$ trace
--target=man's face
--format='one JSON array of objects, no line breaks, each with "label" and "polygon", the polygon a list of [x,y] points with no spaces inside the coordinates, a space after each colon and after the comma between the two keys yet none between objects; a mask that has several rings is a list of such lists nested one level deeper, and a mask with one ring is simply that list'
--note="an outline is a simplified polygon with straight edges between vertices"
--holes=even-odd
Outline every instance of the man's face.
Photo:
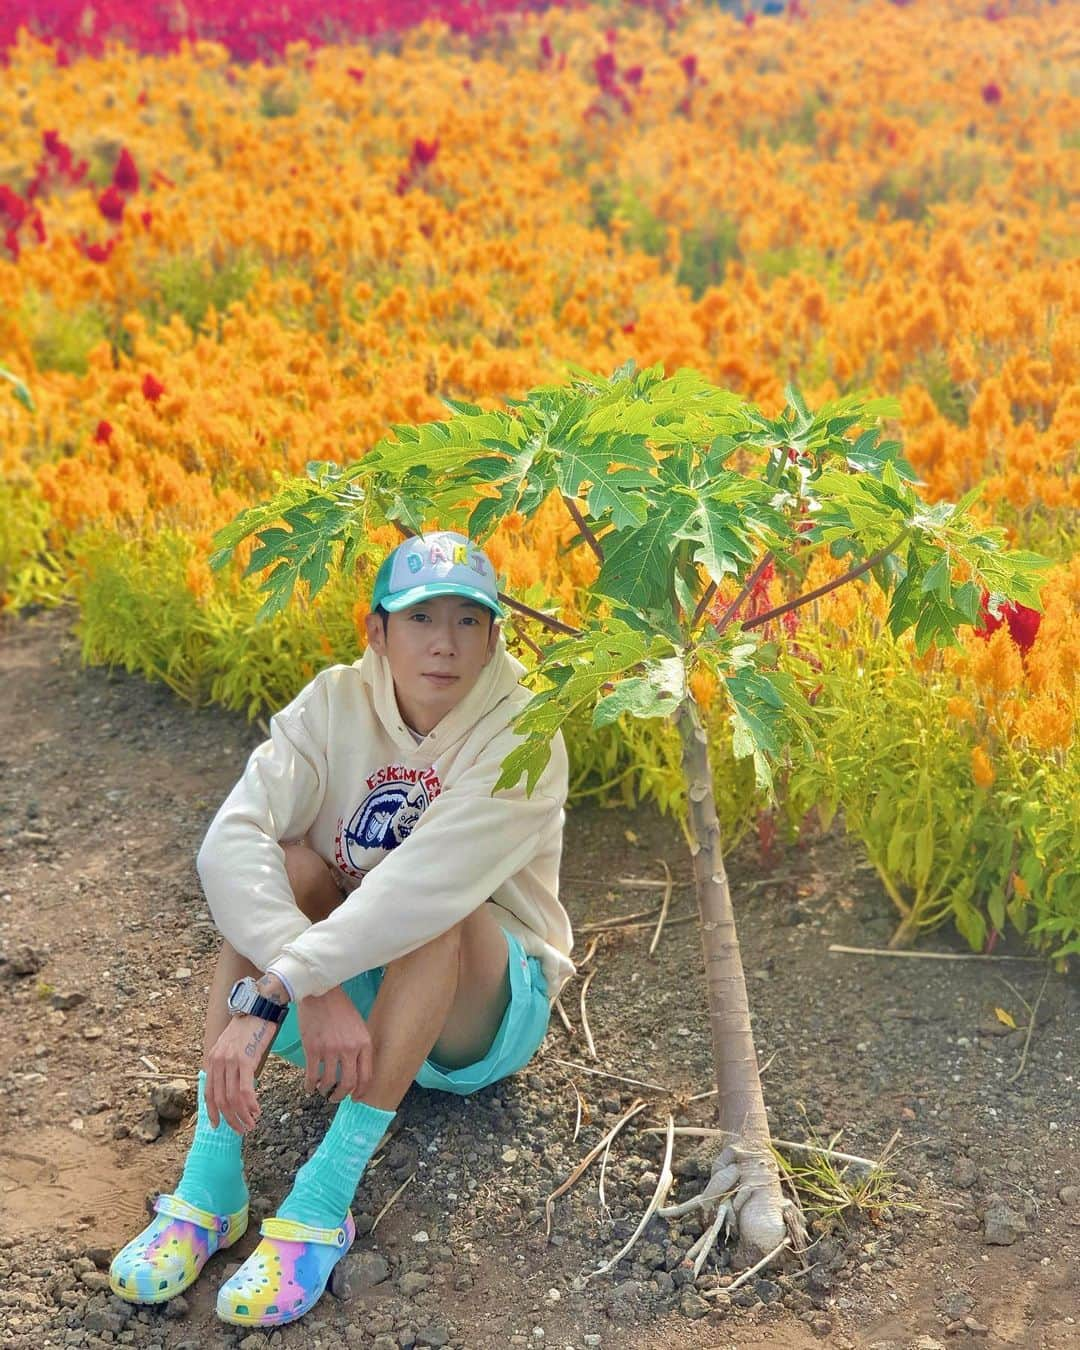
[{"label": "man's face", "polygon": [[370,646],[388,658],[400,711],[408,724],[424,735],[469,694],[497,647],[499,624],[488,621],[492,611],[461,596],[439,596],[388,616],[385,633],[380,615],[367,614],[366,628]]}]

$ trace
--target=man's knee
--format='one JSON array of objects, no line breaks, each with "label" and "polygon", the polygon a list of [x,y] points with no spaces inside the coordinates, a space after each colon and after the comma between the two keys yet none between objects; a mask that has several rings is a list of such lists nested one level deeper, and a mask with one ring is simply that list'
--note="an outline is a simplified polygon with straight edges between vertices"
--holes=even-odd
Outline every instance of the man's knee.
[{"label": "man's knee", "polygon": [[314,923],[326,918],[341,902],[342,896],[327,864],[312,848],[302,843],[283,844],[285,866],[289,884],[298,907]]}]

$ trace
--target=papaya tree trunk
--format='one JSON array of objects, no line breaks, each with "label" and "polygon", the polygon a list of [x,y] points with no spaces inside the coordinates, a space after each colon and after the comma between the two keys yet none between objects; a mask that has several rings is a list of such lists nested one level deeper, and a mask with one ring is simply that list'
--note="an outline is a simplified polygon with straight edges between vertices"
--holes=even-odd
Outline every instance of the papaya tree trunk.
[{"label": "papaya tree trunk", "polygon": [[728,882],[723,861],[707,736],[696,704],[689,698],[678,714],[683,766],[689,793],[688,823],[694,866],[704,956],[717,1100],[718,1129],[725,1132],[725,1147],[715,1167],[710,1192],[716,1195],[721,1175],[731,1195],[732,1221],[743,1257],[756,1258],[774,1250],[792,1230],[791,1204],[782,1195],[776,1161],[770,1149],[770,1136],[751,1026],[746,987]]}]

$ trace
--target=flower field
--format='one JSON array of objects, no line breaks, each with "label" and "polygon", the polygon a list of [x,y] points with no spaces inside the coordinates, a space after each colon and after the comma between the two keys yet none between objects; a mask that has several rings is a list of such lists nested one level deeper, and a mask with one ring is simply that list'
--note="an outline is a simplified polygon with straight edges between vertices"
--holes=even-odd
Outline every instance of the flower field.
[{"label": "flower field", "polygon": [[[76,599],[86,655],[166,680],[185,697],[264,713],[327,661],[354,658],[367,583],[339,577],[317,601],[255,627],[256,587],[207,566],[214,532],[309,461],[359,457],[394,424],[439,418],[447,397],[492,406],[580,366],[605,373],[625,361],[696,369],[776,413],[793,381],[811,405],[856,389],[900,398],[899,436],[930,497],[952,499],[985,482],[977,511],[1053,561],[1043,612],[993,614],[956,649],[919,656],[881,631],[882,595],[861,583],[828,595],[796,640],[815,672],[819,743],[783,775],[779,817],[794,827],[841,812],[896,902],[907,936],[948,918],[978,948],[1013,926],[1050,952],[1080,951],[1080,828],[1076,824],[1080,561],[1075,556],[1080,430],[1079,11],[1005,0],[789,4],[783,13],[735,16],[711,5],[324,4],[293,21],[260,6],[49,5],[52,28],[17,0],[0,21],[0,365],[17,383],[0,390],[0,603],[13,607]],[[574,737],[577,792],[679,807],[675,747],[667,735],[638,723]],[[515,595],[573,613],[582,564],[562,556],[575,527],[553,505],[527,537],[512,521],[489,546]],[[773,826],[744,766],[728,757],[719,793],[729,836],[756,825],[767,848]],[[760,609],[783,599],[783,582],[763,581]],[[728,732],[720,716],[713,731],[723,758]]]}]

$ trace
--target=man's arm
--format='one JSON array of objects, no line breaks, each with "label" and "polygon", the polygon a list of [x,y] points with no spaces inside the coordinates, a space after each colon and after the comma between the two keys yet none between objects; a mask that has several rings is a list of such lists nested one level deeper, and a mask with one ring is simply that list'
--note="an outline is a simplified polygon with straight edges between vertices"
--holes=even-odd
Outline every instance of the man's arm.
[{"label": "man's arm", "polygon": [[280,840],[302,836],[312,824],[325,795],[327,776],[328,697],[326,684],[328,671],[305,688],[293,703],[272,719],[270,738],[253,752],[243,774],[212,821],[197,857],[197,867],[211,912],[219,931],[236,950],[264,971],[278,953],[309,926],[309,921],[296,904],[287,877]]},{"label": "man's arm", "polygon": [[483,762],[472,767],[426,809],[409,837],[377,864],[333,913],[288,941],[266,964],[291,986],[297,999],[322,993],[362,970],[384,965],[436,938],[477,908],[536,855],[539,841],[558,825],[566,793],[566,753],[560,737],[553,743],[551,760],[530,798],[521,783],[492,797],[503,759],[519,740],[508,728],[490,748]]}]

